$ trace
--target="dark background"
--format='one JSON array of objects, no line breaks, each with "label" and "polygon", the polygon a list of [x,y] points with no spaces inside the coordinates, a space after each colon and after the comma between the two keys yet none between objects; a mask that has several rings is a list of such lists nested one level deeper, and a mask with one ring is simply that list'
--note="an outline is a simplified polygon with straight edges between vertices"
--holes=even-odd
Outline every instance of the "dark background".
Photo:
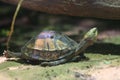
[{"label": "dark background", "polygon": [[[79,41],[85,32],[92,27],[97,27],[99,31],[98,41],[101,41],[108,37],[120,35],[120,20],[114,20],[95,18],[89,17],[79,17],[63,15],[55,15],[39,12],[34,11],[23,8],[21,8],[19,12],[16,20],[14,32],[12,38],[10,42],[10,50],[15,51],[20,51],[21,47],[32,37],[36,35],[40,32],[44,30],[54,30],[58,31],[63,32],[72,38],[77,41]],[[6,51],[6,44],[10,29],[11,22],[16,8],[16,6],[0,2],[0,54],[2,54],[5,49]],[[119,47],[115,48],[118,49]],[[88,51],[90,51],[89,48]],[[111,46],[110,44],[109,46]],[[103,47],[102,45],[101,47]]]}]

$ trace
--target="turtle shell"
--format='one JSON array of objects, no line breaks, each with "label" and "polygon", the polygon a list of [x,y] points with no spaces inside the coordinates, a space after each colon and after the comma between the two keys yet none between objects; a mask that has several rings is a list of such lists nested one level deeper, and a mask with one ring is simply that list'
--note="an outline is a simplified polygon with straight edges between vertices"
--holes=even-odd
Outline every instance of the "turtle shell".
[{"label": "turtle shell", "polygon": [[76,50],[77,43],[73,40],[71,39],[67,36],[59,32],[51,31],[44,31],[40,33],[40,34],[33,38],[25,44],[25,45],[21,50],[24,55],[32,59],[40,60],[44,60],[48,61],[51,60],[55,60],[63,58],[74,52],[75,48]]}]

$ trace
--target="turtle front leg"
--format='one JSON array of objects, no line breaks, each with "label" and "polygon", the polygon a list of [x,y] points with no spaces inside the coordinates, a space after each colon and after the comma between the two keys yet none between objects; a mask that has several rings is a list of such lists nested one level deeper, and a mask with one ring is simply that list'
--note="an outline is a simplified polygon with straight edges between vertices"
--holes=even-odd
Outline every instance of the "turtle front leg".
[{"label": "turtle front leg", "polygon": [[59,64],[62,64],[68,61],[67,59],[61,59],[59,60],[47,62],[43,62],[39,65],[44,66],[55,66]]},{"label": "turtle front leg", "polygon": [[76,55],[72,60],[71,58],[71,62],[77,62],[83,60],[89,60],[89,58],[84,55],[84,52],[80,53],[77,57]]},{"label": "turtle front leg", "polygon": [[88,56],[87,58],[84,54],[84,50],[83,52],[79,54],[79,58],[82,60],[88,60]]}]

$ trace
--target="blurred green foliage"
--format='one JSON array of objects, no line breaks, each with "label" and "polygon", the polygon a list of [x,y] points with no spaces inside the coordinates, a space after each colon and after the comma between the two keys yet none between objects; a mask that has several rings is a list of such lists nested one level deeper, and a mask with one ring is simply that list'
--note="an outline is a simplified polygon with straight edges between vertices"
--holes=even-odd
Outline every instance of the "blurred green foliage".
[{"label": "blurred green foliage", "polygon": [[120,45],[120,36],[115,36],[117,37],[111,37],[104,40],[104,42],[109,43],[113,43],[114,41],[114,44]]},{"label": "blurred green foliage", "polygon": [[0,36],[6,36],[4,37],[8,36],[9,32],[9,30],[5,29],[4,29],[0,30],[1,33]]}]

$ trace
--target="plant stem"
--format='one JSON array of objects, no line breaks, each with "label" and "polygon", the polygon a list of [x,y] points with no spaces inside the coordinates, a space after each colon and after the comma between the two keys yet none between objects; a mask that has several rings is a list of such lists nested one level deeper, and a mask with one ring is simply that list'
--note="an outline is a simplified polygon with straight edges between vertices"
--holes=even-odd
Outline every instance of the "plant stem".
[{"label": "plant stem", "polygon": [[11,25],[9,34],[6,47],[7,47],[7,51],[9,49],[9,45],[12,35],[14,31],[14,28],[16,17],[19,11],[21,5],[23,1],[24,0],[20,0],[18,3],[16,10],[13,17]]}]

